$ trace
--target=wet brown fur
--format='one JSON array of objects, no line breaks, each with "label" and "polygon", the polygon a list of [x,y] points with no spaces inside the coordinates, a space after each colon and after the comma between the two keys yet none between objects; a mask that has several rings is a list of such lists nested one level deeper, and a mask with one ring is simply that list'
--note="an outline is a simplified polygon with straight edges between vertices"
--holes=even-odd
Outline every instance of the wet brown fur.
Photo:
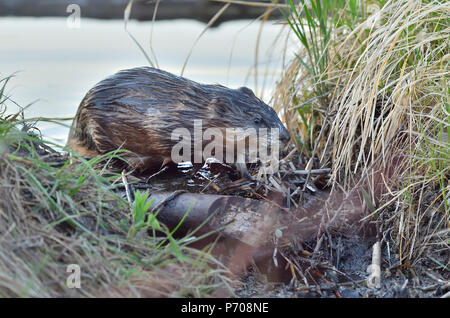
[{"label": "wet brown fur", "polygon": [[[193,119],[202,119],[204,129],[212,127],[270,128],[279,127],[282,141],[287,142],[289,135],[274,111],[254,95],[249,88],[230,89],[220,85],[204,85],[164,71],[148,67],[142,67],[122,71],[100,82],[90,90],[81,102],[69,135],[68,146],[82,156],[97,156],[120,148],[130,151],[122,155],[138,174],[153,172],[170,161],[172,147],[178,142],[171,140],[171,132],[177,128],[188,128],[193,137]],[[258,126],[254,121],[256,116],[262,121]]]}]

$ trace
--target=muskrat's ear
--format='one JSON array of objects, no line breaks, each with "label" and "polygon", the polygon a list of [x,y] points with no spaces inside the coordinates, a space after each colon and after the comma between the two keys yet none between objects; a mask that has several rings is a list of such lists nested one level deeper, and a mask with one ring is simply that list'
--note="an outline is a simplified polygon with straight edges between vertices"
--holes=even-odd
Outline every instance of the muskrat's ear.
[{"label": "muskrat's ear", "polygon": [[241,87],[236,90],[241,91],[239,92],[243,93],[250,97],[255,97],[254,92],[250,89],[247,87]]},{"label": "muskrat's ear", "polygon": [[231,112],[235,111],[235,109],[230,99],[226,97],[216,97],[211,100],[210,104],[212,108],[216,110],[217,113],[225,114]]}]

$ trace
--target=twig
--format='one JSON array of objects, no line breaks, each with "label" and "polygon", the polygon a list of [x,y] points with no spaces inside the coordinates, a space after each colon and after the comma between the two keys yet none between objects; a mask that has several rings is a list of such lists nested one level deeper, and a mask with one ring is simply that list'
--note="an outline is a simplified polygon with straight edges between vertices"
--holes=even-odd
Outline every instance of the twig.
[{"label": "twig", "polygon": [[367,279],[367,286],[370,288],[377,288],[377,289],[381,288],[381,266],[380,268],[381,260],[381,245],[380,241],[377,241],[373,246],[372,260],[372,264],[368,266],[367,271],[370,275]]},{"label": "twig", "polygon": [[442,288],[443,290],[450,289],[450,281],[448,281],[445,285],[444,283],[444,287],[443,285]]},{"label": "twig", "polygon": [[216,192],[221,191],[221,188],[217,186],[218,185],[213,182],[221,175],[219,173],[214,179],[210,180],[208,184],[199,192],[202,193],[208,188],[208,187],[212,185],[214,189]]},{"label": "twig", "polygon": [[[295,269],[296,269],[298,274],[302,277],[304,284],[308,287],[310,286],[306,277],[301,269],[301,267],[296,260],[297,259],[292,259],[292,260],[285,256],[283,252],[281,250],[279,253],[287,262],[289,264]],[[293,276],[297,279],[296,274],[295,276],[295,271],[293,271]]]},{"label": "twig", "polygon": [[[326,126],[329,115],[328,113],[325,117],[325,118],[318,136],[315,142],[314,148],[311,156],[311,160],[314,160],[314,157],[320,140],[325,127]],[[311,173],[311,170],[309,170],[307,176],[304,186],[300,195],[300,201],[304,200],[303,199],[303,195],[307,187],[307,185],[309,181]]]},{"label": "twig", "polygon": [[185,69],[195,47],[200,39],[203,35],[216,21],[225,11],[230,5],[232,3],[226,3],[211,19],[203,30],[197,38],[191,48],[188,54],[182,67],[181,74],[179,75],[183,76]]},{"label": "twig", "polygon": [[157,172],[149,176],[145,181],[145,183],[148,183],[152,178],[161,174],[166,171],[169,167],[167,164],[166,166],[165,166]]},{"label": "twig", "polygon": [[153,37],[154,26],[156,18],[156,15],[158,11],[159,5],[161,0],[157,0],[157,2],[156,2],[153,14],[152,21],[150,36],[149,42],[150,46],[150,49],[154,59],[156,68],[159,68],[159,66],[156,55],[153,49],[152,41]]},{"label": "twig", "polygon": [[126,191],[126,195],[128,202],[129,202],[131,206],[132,204],[131,194],[128,182],[126,177],[125,170],[122,170],[122,181],[124,185]]},{"label": "twig", "polygon": [[322,244],[324,238],[324,234],[322,232],[322,235],[321,235],[319,240],[318,240],[314,250],[313,253],[314,256],[318,255],[318,253]]},{"label": "twig", "polygon": [[296,219],[298,221],[300,221],[300,219],[296,216],[289,210],[281,206],[275,202],[270,200],[263,196],[255,192],[255,195],[272,204],[286,212]]},{"label": "twig", "polygon": [[293,154],[297,152],[297,150],[295,147],[291,152],[282,159],[280,160],[280,164],[287,162],[288,162],[292,169],[292,166],[294,171],[295,170],[295,166],[293,166],[292,162],[293,161],[288,161],[293,155]]},{"label": "twig", "polygon": [[298,175],[318,174],[325,174],[331,172],[331,168],[324,168],[322,169],[301,170],[296,170],[292,171],[286,170],[280,170],[281,173],[291,174]]},{"label": "twig", "polygon": [[450,291],[440,297],[441,298],[450,298]]},{"label": "twig", "polygon": [[134,0],[130,0],[124,11],[124,28],[126,32],[135,43],[143,54],[150,65],[150,66],[154,67],[154,64],[150,58],[145,50],[139,42],[131,33],[128,29],[127,27],[131,12]]},{"label": "twig", "polygon": [[431,273],[427,271],[426,270],[425,275],[434,280],[440,283],[440,284],[444,284],[445,282],[445,281],[437,277]]},{"label": "twig", "polygon": [[328,96],[331,92],[330,91],[318,96],[316,96],[299,105],[288,108],[288,110],[294,110],[302,107],[308,104],[309,104],[314,101],[323,97],[324,97]]}]

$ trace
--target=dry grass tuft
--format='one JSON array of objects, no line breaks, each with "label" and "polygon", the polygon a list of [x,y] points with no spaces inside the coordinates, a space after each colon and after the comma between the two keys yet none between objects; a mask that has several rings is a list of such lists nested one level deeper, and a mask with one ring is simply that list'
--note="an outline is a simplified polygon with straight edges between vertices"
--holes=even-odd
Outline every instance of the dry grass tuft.
[{"label": "dry grass tuft", "polygon": [[[332,167],[333,180],[348,190],[363,177],[369,177],[369,203],[375,207],[370,216],[380,221],[385,235],[388,231],[403,263],[414,264],[426,257],[432,257],[430,251],[447,257],[444,263],[435,261],[439,268],[449,270],[450,220],[449,197],[450,155],[449,150],[450,122],[449,72],[450,4],[446,1],[414,1],[396,0],[383,3],[352,1],[330,9],[326,23],[331,31],[328,41],[324,41],[323,31],[319,26],[320,17],[314,15],[314,10],[310,6],[307,14],[302,5],[296,7],[304,16],[291,14],[289,18],[292,28],[306,21],[311,14],[317,27],[307,27],[306,37],[310,48],[304,45],[278,85],[274,100],[275,106],[284,112],[287,124],[299,149],[309,156],[316,154],[316,165]],[[312,72],[312,59],[309,51],[311,47],[316,49],[324,64],[319,72]],[[320,130],[324,130],[322,138],[318,140]],[[315,47],[312,38],[318,43]]]}]

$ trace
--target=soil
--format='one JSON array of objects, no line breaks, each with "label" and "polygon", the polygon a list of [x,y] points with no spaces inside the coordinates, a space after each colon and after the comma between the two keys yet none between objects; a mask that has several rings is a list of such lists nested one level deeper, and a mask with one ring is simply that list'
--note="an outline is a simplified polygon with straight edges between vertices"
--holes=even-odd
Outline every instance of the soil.
[{"label": "soil", "polygon": [[[431,270],[427,267],[419,266],[413,269],[400,266],[398,262],[398,255],[388,255],[386,246],[382,246],[382,262],[381,289],[368,288],[366,282],[368,276],[366,269],[371,263],[373,239],[366,239],[354,237],[349,238],[337,235],[333,235],[332,240],[335,245],[331,246],[330,241],[323,245],[318,255],[316,267],[323,276],[314,283],[307,285],[297,280],[292,280],[288,283],[281,282],[265,282],[263,277],[254,268],[250,268],[248,273],[241,278],[245,283],[244,287],[237,291],[238,297],[277,297],[302,298],[306,297],[339,298],[417,298],[442,297],[448,290],[448,283],[445,287],[445,278],[439,272]],[[330,269],[329,265],[334,265],[334,269]],[[314,242],[305,242],[306,245]]]}]

